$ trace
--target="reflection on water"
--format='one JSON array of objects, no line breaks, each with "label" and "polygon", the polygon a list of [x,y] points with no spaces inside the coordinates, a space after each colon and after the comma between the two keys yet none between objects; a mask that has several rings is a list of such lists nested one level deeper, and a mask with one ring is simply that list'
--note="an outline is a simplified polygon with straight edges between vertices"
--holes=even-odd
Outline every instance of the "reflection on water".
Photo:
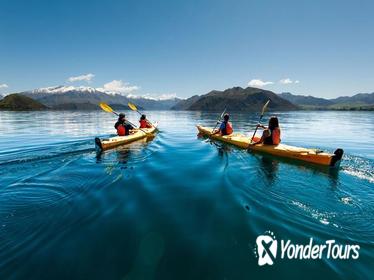
[{"label": "reflection on water", "polygon": [[260,161],[261,169],[264,173],[264,179],[265,177],[268,181],[268,185],[271,186],[274,182],[277,176],[277,174],[276,174],[279,168],[278,163],[279,165],[279,162],[269,157],[261,157]]},{"label": "reflection on water", "polygon": [[[152,111],[146,113],[150,120],[159,121],[159,133],[152,141],[138,141],[97,155],[94,149],[94,136],[108,137],[114,133],[114,116],[101,112],[36,112],[22,113],[0,112],[0,279],[235,279],[272,278],[276,277],[314,279],[323,275],[327,278],[371,278],[374,258],[374,185],[372,112],[283,112],[278,114],[281,124],[283,142],[293,145],[318,148],[331,152],[341,146],[346,152],[339,171],[261,154],[248,152],[229,145],[203,138],[197,138],[196,123],[214,127],[218,114],[202,112],[174,112]],[[305,244],[311,237],[319,241],[335,239],[341,243],[358,243],[361,247],[359,260],[336,261],[332,260],[287,262],[282,260],[269,269],[259,268],[253,253],[253,246],[257,236],[267,230],[272,230],[278,237]],[[250,135],[258,119],[257,115],[231,113],[235,131]],[[125,112],[134,123],[139,116],[133,112]]]}]

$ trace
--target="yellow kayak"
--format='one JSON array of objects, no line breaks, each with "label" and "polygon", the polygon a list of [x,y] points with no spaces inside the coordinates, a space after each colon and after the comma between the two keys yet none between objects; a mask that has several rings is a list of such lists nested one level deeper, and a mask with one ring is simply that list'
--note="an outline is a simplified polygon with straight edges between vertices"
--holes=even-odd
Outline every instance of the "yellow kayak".
[{"label": "yellow kayak", "polygon": [[250,145],[250,137],[240,134],[233,133],[232,135],[222,136],[218,134],[211,136],[212,128],[202,127],[204,126],[197,125],[198,130],[201,135],[210,136],[210,138],[214,139],[234,145],[244,149],[261,152],[277,156],[286,158],[295,159],[315,164],[333,167],[338,167],[340,163],[343,153],[343,149],[338,149],[332,154],[328,153],[315,149],[310,149],[298,147],[291,146],[283,144],[275,145],[266,145],[262,144]]},{"label": "yellow kayak", "polygon": [[95,145],[96,151],[100,152],[103,151],[113,148],[117,146],[127,144],[144,138],[148,137],[156,132],[158,123],[152,123],[153,127],[149,128],[135,129],[131,131],[130,135],[126,136],[117,136],[104,139],[96,138],[95,139]]}]

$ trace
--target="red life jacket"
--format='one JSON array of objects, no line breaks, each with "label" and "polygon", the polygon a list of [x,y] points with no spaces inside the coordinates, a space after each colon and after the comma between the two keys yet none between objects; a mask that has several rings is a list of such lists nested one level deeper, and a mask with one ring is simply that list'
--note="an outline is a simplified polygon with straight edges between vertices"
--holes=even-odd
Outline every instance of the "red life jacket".
[{"label": "red life jacket", "polygon": [[276,127],[271,133],[272,141],[273,145],[277,145],[281,142],[280,135],[281,137],[281,132],[279,127]]},{"label": "red life jacket", "polygon": [[117,130],[118,137],[119,136],[125,136],[126,134],[126,128],[122,125],[118,125]]},{"label": "red life jacket", "polygon": [[233,133],[233,130],[231,122],[227,122],[226,125],[226,131],[227,135],[229,135]]},{"label": "red life jacket", "polygon": [[151,127],[146,120],[141,120],[139,121],[140,125],[140,128],[151,128]]}]

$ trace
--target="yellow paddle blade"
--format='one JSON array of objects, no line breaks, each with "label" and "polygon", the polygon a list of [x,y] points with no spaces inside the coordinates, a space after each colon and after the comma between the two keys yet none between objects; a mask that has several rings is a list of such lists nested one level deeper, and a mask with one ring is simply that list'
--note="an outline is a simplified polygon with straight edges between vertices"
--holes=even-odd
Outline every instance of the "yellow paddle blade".
[{"label": "yellow paddle blade", "polygon": [[134,104],[130,102],[128,102],[128,105],[130,109],[134,111],[138,111],[138,110],[135,104]]},{"label": "yellow paddle blade", "polygon": [[271,100],[268,100],[263,107],[261,115],[264,115],[266,109],[270,101]]},{"label": "yellow paddle blade", "polygon": [[107,104],[103,102],[100,102],[99,105],[104,111],[112,113],[113,111],[113,109]]}]

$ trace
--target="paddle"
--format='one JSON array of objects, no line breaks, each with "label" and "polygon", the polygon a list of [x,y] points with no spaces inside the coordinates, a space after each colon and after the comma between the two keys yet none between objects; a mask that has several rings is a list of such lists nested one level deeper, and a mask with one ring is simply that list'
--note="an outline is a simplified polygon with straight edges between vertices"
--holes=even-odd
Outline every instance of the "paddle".
[{"label": "paddle", "polygon": [[[111,113],[113,113],[118,116],[119,114],[115,111],[107,104],[103,102],[100,102],[99,105],[104,111]],[[135,125],[129,121],[127,120],[125,121],[131,125],[136,128],[136,125]],[[148,134],[152,134],[151,133],[147,133],[147,132],[140,128],[137,129],[141,130],[144,133],[148,135]]]},{"label": "paddle", "polygon": [[250,143],[252,143],[254,137],[257,131],[259,125],[262,119],[266,109],[270,101],[270,98],[265,104],[262,109],[261,115],[258,122],[258,125],[257,125],[253,135],[251,139]]},{"label": "paddle", "polygon": [[[137,112],[141,115],[143,115],[138,109],[135,104],[134,104],[130,102],[128,102],[128,107],[132,110]],[[152,126],[153,127],[152,123],[150,123],[146,118],[146,122]]]},{"label": "paddle", "polygon": [[221,121],[223,117],[226,112],[226,105],[224,109],[224,110],[217,121],[215,126],[212,131],[211,134],[211,136],[218,125],[220,121],[220,119]]}]

